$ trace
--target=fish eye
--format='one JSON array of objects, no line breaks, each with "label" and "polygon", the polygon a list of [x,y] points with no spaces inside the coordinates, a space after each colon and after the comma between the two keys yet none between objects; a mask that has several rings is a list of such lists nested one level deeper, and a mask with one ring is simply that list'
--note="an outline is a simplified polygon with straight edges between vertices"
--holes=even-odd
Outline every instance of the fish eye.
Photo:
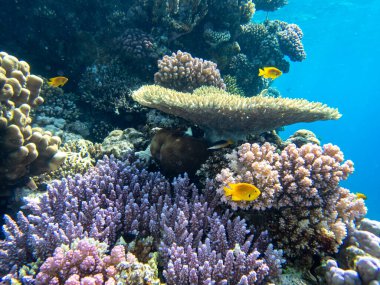
[{"label": "fish eye", "polygon": [[249,194],[248,196],[250,199],[251,195],[251,194]]}]

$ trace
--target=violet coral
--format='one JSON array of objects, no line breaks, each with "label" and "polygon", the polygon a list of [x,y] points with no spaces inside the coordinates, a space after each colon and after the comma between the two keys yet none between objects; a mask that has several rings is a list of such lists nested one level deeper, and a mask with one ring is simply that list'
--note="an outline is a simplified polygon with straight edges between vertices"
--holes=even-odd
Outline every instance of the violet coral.
[{"label": "violet coral", "polygon": [[[22,212],[18,212],[17,223],[7,216],[4,228],[6,237],[0,244],[0,273],[7,274],[18,271],[23,265],[34,262],[38,259],[47,261],[44,268],[51,268],[51,257],[57,249],[78,239],[88,237],[109,245],[114,244],[119,237],[129,233],[135,233],[138,239],[152,236],[166,271],[169,259],[175,264],[179,262],[170,249],[175,244],[181,247],[190,248],[195,251],[200,244],[209,241],[218,258],[224,259],[227,252],[240,245],[243,258],[237,257],[231,261],[235,267],[242,262],[246,262],[247,270],[235,273],[233,280],[241,279],[243,275],[256,273],[258,281],[276,278],[281,273],[282,251],[273,250],[269,240],[259,243],[253,243],[252,229],[248,227],[245,221],[239,218],[231,219],[231,213],[217,214],[216,208],[219,197],[215,194],[213,186],[209,180],[202,195],[186,176],[177,178],[171,184],[160,174],[146,171],[138,160],[128,157],[124,162],[105,157],[103,161],[99,161],[96,167],[92,168],[85,174],[53,182],[48,188],[47,194],[39,201],[29,201],[25,208],[31,213],[27,216]],[[256,255],[261,252],[257,257],[261,266],[245,261],[245,256]],[[268,268],[267,264],[276,265],[274,270],[255,270],[259,268]],[[207,279],[200,275],[199,279],[201,283]],[[213,259],[214,253],[204,260]],[[214,265],[213,260],[208,260],[209,264]],[[62,249],[55,253],[61,255]]]}]

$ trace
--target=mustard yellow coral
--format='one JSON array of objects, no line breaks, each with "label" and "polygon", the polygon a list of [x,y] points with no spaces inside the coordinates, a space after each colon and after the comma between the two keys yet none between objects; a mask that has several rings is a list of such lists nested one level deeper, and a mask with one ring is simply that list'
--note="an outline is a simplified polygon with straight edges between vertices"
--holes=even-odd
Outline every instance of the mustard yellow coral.
[{"label": "mustard yellow coral", "polygon": [[337,109],[331,108],[321,103],[312,102],[302,99],[278,98],[259,96],[248,98],[233,94],[228,93],[215,87],[202,87],[197,89],[192,93],[184,93],[154,85],[145,85],[132,94],[133,99],[140,103],[141,105],[157,109],[166,113],[183,118],[206,129],[210,129],[222,132],[252,134],[258,134],[284,126],[300,122],[311,122],[321,120],[336,120],[342,116]]}]

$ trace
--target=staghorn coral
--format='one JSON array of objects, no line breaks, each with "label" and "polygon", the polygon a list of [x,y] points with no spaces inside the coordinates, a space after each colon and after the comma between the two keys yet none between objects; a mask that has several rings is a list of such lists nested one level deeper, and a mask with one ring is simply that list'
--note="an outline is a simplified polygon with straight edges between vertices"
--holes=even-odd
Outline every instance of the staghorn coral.
[{"label": "staghorn coral", "polygon": [[57,151],[61,141],[59,137],[53,136],[50,132],[46,132],[39,128],[32,128],[31,123],[32,119],[30,115],[32,109],[43,103],[43,98],[39,96],[40,90],[43,83],[42,79],[34,75],[30,75],[29,65],[23,61],[19,61],[16,57],[9,55],[2,51],[0,54],[0,178],[3,182],[1,186],[5,188],[7,184],[13,183],[21,178],[39,174],[57,169],[63,162],[65,158],[65,153]]},{"label": "staghorn coral", "polygon": [[353,171],[353,161],[344,161],[343,155],[339,148],[330,144],[324,145],[322,149],[319,145],[306,144],[299,148],[292,144],[288,145],[278,154],[276,148],[268,143],[262,145],[245,143],[226,157],[229,161],[229,167],[222,170],[215,178],[222,184],[218,190],[223,195],[223,187],[229,183],[236,183],[240,182],[251,183],[259,188],[261,193],[258,199],[252,202],[233,202],[229,197],[223,196],[223,200],[234,208],[251,208],[252,214],[265,217],[271,217],[264,228],[269,228],[271,235],[280,247],[284,249],[288,256],[306,256],[314,253],[319,254],[336,252],[347,234],[347,226],[353,222],[363,217],[366,213],[364,202],[346,189],[339,187],[339,182],[346,179]]},{"label": "staghorn coral", "polygon": [[152,85],[148,85],[140,88],[132,94],[132,98],[144,106],[157,109],[164,112],[183,118],[208,130],[212,129],[220,133],[230,134],[228,137],[240,135],[246,135],[250,133],[258,134],[284,126],[298,122],[310,122],[321,120],[337,119],[341,116],[338,111],[320,103],[315,103],[300,99],[276,98],[261,96],[246,98],[231,94],[219,89],[211,87],[202,87],[195,90],[192,94],[179,92],[158,86]]},{"label": "staghorn coral", "polygon": [[177,53],[173,53],[172,56],[165,56],[160,60],[158,62],[159,71],[154,76],[155,83],[162,86],[180,91],[190,92],[199,87],[204,85],[217,87],[221,89],[225,89],[225,85],[218,69],[216,64],[210,61],[192,57],[191,54],[185,52],[177,51]]}]

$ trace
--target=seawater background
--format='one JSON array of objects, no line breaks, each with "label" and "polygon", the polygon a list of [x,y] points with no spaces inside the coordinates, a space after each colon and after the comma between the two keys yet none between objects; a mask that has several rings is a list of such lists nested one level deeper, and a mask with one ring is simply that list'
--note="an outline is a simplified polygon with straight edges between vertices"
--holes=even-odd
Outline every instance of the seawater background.
[{"label": "seawater background", "polygon": [[[338,108],[344,116],[337,121],[330,121],[307,124],[298,124],[288,127],[281,133],[282,137],[286,138],[299,128],[306,128],[313,131],[321,140],[323,144],[331,142],[338,145],[345,154],[345,158],[353,160],[355,165],[355,173],[341,184],[353,192],[361,192],[366,194],[368,198],[366,204],[369,210],[367,217],[380,220],[380,129],[380,31],[378,19],[380,15],[380,1],[376,0],[329,1],[311,0],[289,0],[289,4],[278,11],[267,14],[270,19],[275,19],[298,24],[304,32],[303,42],[307,53],[307,58],[302,63],[291,63],[290,72],[277,79],[272,86],[279,89],[284,97],[301,98],[325,103],[330,106]],[[266,18],[266,13],[259,12],[255,15],[254,20],[261,21]]]}]

